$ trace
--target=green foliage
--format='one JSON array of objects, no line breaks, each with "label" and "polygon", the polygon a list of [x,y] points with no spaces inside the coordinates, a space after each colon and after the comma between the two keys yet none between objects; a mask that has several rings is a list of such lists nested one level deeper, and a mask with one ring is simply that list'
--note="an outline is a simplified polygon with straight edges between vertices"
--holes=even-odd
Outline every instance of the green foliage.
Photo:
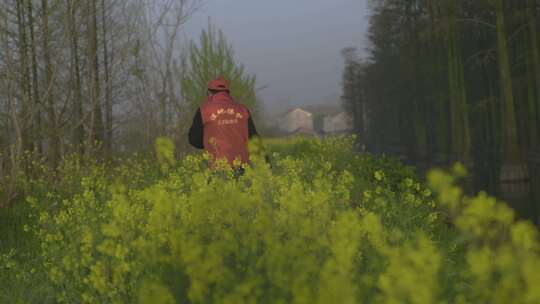
[{"label": "green foliage", "polygon": [[194,111],[206,98],[208,82],[213,79],[221,76],[229,81],[231,88],[231,95],[238,101],[249,107],[255,114],[257,104],[256,87],[256,77],[246,73],[244,67],[236,62],[232,46],[230,46],[221,30],[218,30],[210,23],[208,29],[203,31],[200,36],[199,45],[192,41],[189,48],[189,54],[185,66],[185,70],[181,76],[181,82],[183,97],[191,106]]},{"label": "green foliage", "polygon": [[[36,257],[30,268],[17,250],[0,251],[0,283],[40,287],[35,292],[45,301],[67,303],[534,303],[540,300],[538,290],[540,262],[538,232],[530,223],[515,221],[513,214],[505,205],[482,194],[471,198],[465,197],[455,182],[466,173],[459,165],[452,172],[432,171],[429,176],[430,190],[416,180],[412,171],[393,160],[358,154],[353,151],[354,138],[317,139],[275,140],[252,144],[253,165],[237,180],[229,169],[221,169],[220,174],[208,171],[206,155],[190,155],[178,161],[173,158],[173,147],[166,138],[156,142],[156,161],[135,158],[111,168],[104,164],[86,162],[85,166],[74,159],[66,159],[61,171],[64,177],[48,187],[36,186],[26,200],[31,209],[27,229],[34,237]],[[272,152],[272,169],[266,166],[256,150]],[[0,300],[28,297],[24,294],[0,290]],[[28,181],[28,185],[40,185],[40,181]]]},{"label": "green foliage", "polygon": [[156,141],[156,155],[158,163],[161,165],[161,169],[165,171],[175,164],[174,149],[174,142],[167,138],[158,138]]},{"label": "green foliage", "polygon": [[453,175],[448,175],[441,171],[434,171],[429,174],[429,183],[439,193],[440,207],[452,219],[460,236],[460,241],[468,246],[465,254],[466,266],[463,272],[463,278],[467,283],[457,298],[459,302],[476,303],[538,303],[540,299],[540,293],[537,288],[531,287],[539,282],[540,276],[532,273],[531,269],[537,269],[540,265],[538,230],[530,222],[518,221],[514,220],[514,212],[504,204],[482,193],[472,198],[463,196],[462,191],[455,184],[455,179],[463,175],[465,170],[460,166],[455,166]]}]

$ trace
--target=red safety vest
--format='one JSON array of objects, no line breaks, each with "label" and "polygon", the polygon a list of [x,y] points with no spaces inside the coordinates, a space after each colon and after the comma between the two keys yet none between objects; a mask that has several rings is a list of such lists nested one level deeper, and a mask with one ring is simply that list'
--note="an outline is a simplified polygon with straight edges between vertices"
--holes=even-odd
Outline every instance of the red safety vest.
[{"label": "red safety vest", "polygon": [[204,127],[203,135],[204,134],[203,142],[205,150],[212,156],[211,166],[214,160],[225,159],[232,167],[236,159],[242,164],[246,164],[249,160],[248,145],[248,124],[249,112],[247,108],[243,105],[234,101],[230,95],[225,92],[221,92],[214,95],[201,105],[200,109]]}]

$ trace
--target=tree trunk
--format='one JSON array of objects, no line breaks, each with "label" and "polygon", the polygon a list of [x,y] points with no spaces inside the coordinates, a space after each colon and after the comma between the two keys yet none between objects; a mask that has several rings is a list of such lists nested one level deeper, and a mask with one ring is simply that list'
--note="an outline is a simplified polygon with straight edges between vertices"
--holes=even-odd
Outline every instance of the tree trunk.
[{"label": "tree trunk", "polygon": [[[460,160],[468,164],[471,160],[471,141],[470,128],[466,90],[465,86],[463,62],[460,45],[459,30],[455,17],[451,15],[450,20],[450,31],[448,36],[449,76],[450,101],[452,140],[452,152]],[[454,15],[454,12],[449,13]]]},{"label": "tree trunk", "polygon": [[[7,102],[8,120],[13,129],[15,137],[15,144],[11,146],[8,154],[11,162],[8,166],[10,170],[7,182],[4,189],[6,195],[5,197],[5,201],[0,202],[0,207],[7,207],[13,199],[13,195],[16,183],[18,179],[20,161],[22,152],[23,138],[14,99],[15,99],[14,94],[17,84],[13,85],[12,78],[7,77],[5,78],[7,90]],[[6,66],[6,70],[9,74],[15,72],[14,65],[14,60],[12,57],[12,53],[8,46],[8,35],[6,31],[2,31],[0,34],[1,41],[3,46],[6,46],[4,59]],[[4,18],[1,25],[7,28],[8,24],[7,18]],[[19,8],[17,5],[17,18],[20,22]]]},{"label": "tree trunk", "polygon": [[461,129],[460,128],[458,108],[458,103],[456,95],[455,74],[455,57],[454,38],[452,32],[449,36],[448,53],[449,90],[449,94],[450,114],[451,120],[450,124],[451,128],[451,150],[452,154],[457,154],[459,150]]},{"label": "tree trunk", "polygon": [[441,154],[449,152],[448,123],[448,105],[445,98],[446,94],[439,83],[444,83],[444,80],[437,75],[444,75],[445,56],[444,55],[446,51],[441,45],[441,41],[440,34],[436,31],[437,25],[437,18],[439,18],[440,4],[436,1],[430,0],[427,4],[429,18],[430,20],[430,38],[432,42],[431,47],[433,58],[431,69],[432,69],[434,76],[432,80],[434,88],[434,100],[436,103],[434,107],[437,117],[434,124],[436,129],[434,132],[435,136],[434,143],[436,152]]},{"label": "tree trunk", "polygon": [[515,114],[515,109],[513,91],[513,85],[511,73],[507,39],[505,21],[503,0],[496,0],[496,15],[497,37],[497,44],[499,64],[500,79],[502,103],[502,122],[504,126],[502,129],[503,133],[502,135],[503,153],[504,162],[508,164],[519,162],[520,159],[519,154],[517,134],[517,126]]},{"label": "tree trunk", "polygon": [[84,154],[84,139],[85,133],[84,128],[83,103],[81,91],[81,75],[80,70],[79,47],[79,39],[78,30],[75,22],[77,18],[76,9],[74,0],[67,0],[68,14],[68,24],[71,43],[70,49],[71,55],[71,68],[73,81],[72,85],[73,97],[73,118],[75,124],[74,126],[73,141],[76,149],[79,153]]},{"label": "tree trunk", "polygon": [[105,129],[106,127],[105,136],[105,148],[106,154],[109,158],[112,153],[113,130],[112,95],[112,87],[110,81],[110,69],[109,65],[107,33],[106,11],[105,0],[101,0],[102,12],[102,34],[103,54],[105,81],[105,109],[106,115]]},{"label": "tree trunk", "polygon": [[452,29],[449,35],[448,52],[448,62],[449,96],[451,124],[451,153],[457,156],[460,152],[462,141],[462,127],[459,109],[460,103],[458,93],[457,75],[456,68],[457,65],[455,41],[455,34]]},{"label": "tree trunk", "polygon": [[47,108],[49,120],[49,126],[48,130],[49,134],[49,155],[51,164],[53,168],[56,168],[59,162],[60,156],[60,141],[55,107],[55,103],[53,97],[53,91],[54,83],[49,42],[48,16],[49,14],[48,0],[42,0],[42,27],[43,53],[45,65],[45,82],[46,86],[45,91],[45,103],[47,104]]},{"label": "tree trunk", "polygon": [[[355,126],[356,133],[360,135],[359,139],[360,143],[365,144],[367,143],[365,124],[364,117],[365,117],[364,104],[364,100],[365,100],[363,92],[359,92],[360,96],[353,104],[354,106],[354,113],[353,117]],[[359,80],[357,85],[361,89],[358,91],[363,91],[363,85],[364,87],[362,76],[357,76]]]},{"label": "tree trunk", "polygon": [[27,0],[27,10],[29,24],[28,25],[30,33],[30,40],[32,74],[33,100],[32,105],[34,118],[32,131],[33,137],[34,135],[33,141],[37,150],[38,154],[42,154],[41,121],[41,108],[39,86],[38,79],[38,67],[36,51],[36,47],[34,31],[34,25],[33,6],[31,1]]},{"label": "tree trunk", "polygon": [[411,16],[408,21],[409,25],[407,30],[410,36],[410,40],[412,41],[410,53],[412,54],[413,70],[414,76],[417,80],[413,82],[412,94],[414,129],[415,146],[414,148],[421,158],[425,157],[427,153],[427,144],[428,134],[426,126],[426,103],[421,91],[418,73],[421,69],[421,59],[426,53],[422,53],[422,43],[418,31],[415,26],[418,22],[418,10],[416,1],[409,1],[406,10],[408,16]]},{"label": "tree trunk", "polygon": [[99,64],[98,58],[97,45],[98,38],[97,35],[97,15],[96,0],[87,0],[88,22],[88,30],[89,28],[88,41],[89,46],[88,49],[90,88],[90,98],[92,107],[90,140],[91,145],[98,145],[98,149],[101,150],[103,142],[103,125],[102,110],[100,98]]},{"label": "tree trunk", "polygon": [[530,55],[532,60],[532,70],[531,68],[531,64],[527,64],[528,71],[533,72],[533,76],[532,80],[534,81],[534,89],[533,89],[536,93],[536,98],[535,105],[536,109],[535,114],[536,129],[535,133],[536,137],[533,143],[536,145],[538,142],[538,126],[539,128],[538,121],[540,118],[540,57],[538,41],[537,16],[536,15],[536,0],[528,0],[527,7],[527,15],[529,31],[530,41],[530,49],[528,49]]},{"label": "tree trunk", "polygon": [[460,154],[460,159],[466,163],[468,163],[472,160],[471,155],[471,137],[467,94],[464,75],[464,71],[463,60],[459,49],[456,49],[456,53],[458,54],[457,67],[457,73],[459,101],[460,102],[458,111],[462,112],[461,113],[462,135],[462,140]]},{"label": "tree trunk", "polygon": [[535,75],[535,71],[533,61],[533,52],[532,48],[530,48],[528,43],[525,43],[526,60],[527,92],[527,105],[526,110],[528,117],[526,126],[528,131],[528,143],[530,148],[537,146],[538,140],[537,110],[537,106],[536,97],[537,91],[535,90],[536,86],[535,84],[537,76]]},{"label": "tree trunk", "polygon": [[30,104],[31,89],[30,82],[30,74],[28,64],[28,49],[25,16],[24,7],[20,1],[16,1],[18,33],[19,35],[18,49],[20,58],[21,74],[21,78],[19,82],[20,86],[20,91],[22,98],[21,112],[20,116],[23,123],[20,127],[21,128],[22,148],[25,151],[31,151],[32,147],[30,127],[28,123]]}]

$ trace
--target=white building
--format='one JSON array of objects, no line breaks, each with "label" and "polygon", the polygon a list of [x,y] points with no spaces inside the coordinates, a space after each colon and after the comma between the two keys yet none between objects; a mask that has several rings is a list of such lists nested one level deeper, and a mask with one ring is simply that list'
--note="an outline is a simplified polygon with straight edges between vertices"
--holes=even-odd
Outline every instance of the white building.
[{"label": "white building", "polygon": [[283,115],[279,118],[278,123],[278,127],[281,132],[288,134],[297,133],[299,130],[303,133],[314,133],[313,114],[301,108],[294,108]]}]

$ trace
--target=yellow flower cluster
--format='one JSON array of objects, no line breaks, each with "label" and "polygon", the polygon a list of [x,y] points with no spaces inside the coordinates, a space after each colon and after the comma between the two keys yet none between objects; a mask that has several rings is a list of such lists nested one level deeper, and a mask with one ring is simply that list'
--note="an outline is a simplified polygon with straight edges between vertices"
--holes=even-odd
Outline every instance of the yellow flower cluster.
[{"label": "yellow flower cluster", "polygon": [[[156,142],[156,161],[138,157],[124,161],[115,167],[90,162],[83,165],[75,159],[66,160],[62,171],[65,175],[52,190],[42,186],[27,199],[33,210],[33,224],[30,228],[39,243],[39,266],[43,271],[45,288],[41,291],[61,303],[424,303],[540,303],[540,261],[537,229],[528,223],[516,221],[511,210],[501,203],[483,194],[469,199],[454,183],[464,172],[459,166],[452,172],[434,171],[429,174],[429,189],[416,180],[413,170],[392,159],[359,154],[354,151],[354,138],[300,139],[251,142],[253,165],[246,168],[245,175],[237,179],[229,169],[221,168],[219,174],[207,170],[205,155],[189,155],[177,161],[172,144],[167,138]],[[0,255],[0,271],[17,268],[15,253]],[[272,155],[272,168],[263,164],[262,150]],[[32,283],[32,276],[26,275],[26,280]]]}]

